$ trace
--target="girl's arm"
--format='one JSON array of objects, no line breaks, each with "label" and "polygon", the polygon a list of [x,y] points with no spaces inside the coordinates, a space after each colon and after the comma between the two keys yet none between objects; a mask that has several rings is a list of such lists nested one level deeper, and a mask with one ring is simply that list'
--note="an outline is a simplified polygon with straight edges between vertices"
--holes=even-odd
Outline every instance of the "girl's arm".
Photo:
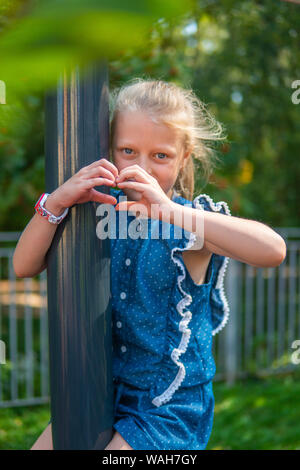
[{"label": "girl's arm", "polygon": [[[204,248],[221,255],[232,258],[257,267],[275,267],[282,263],[286,255],[286,246],[282,237],[266,225],[256,221],[234,217],[223,214],[193,208],[176,203],[168,198],[156,180],[138,165],[133,165],[122,170],[117,181],[119,188],[133,188],[142,193],[137,205],[135,201],[120,203],[118,210],[129,210],[135,212],[135,210],[152,218],[158,218],[164,222],[179,226],[184,229],[197,235],[197,244],[200,250]],[[136,181],[125,181],[130,177],[134,177]]]},{"label": "girl's arm", "polygon": [[[14,252],[13,259],[13,265],[16,275],[21,278],[28,277],[34,277],[45,269],[47,267],[45,257],[50,246],[57,228],[57,225],[49,223],[47,220],[36,213],[27,225],[22,233]],[[61,215],[65,209],[56,200],[55,191],[48,196],[44,207],[57,216]]]},{"label": "girl's arm", "polygon": [[204,237],[203,247],[212,252],[235,259],[256,267],[275,267],[281,264],[285,258],[286,254],[286,244],[282,237],[272,229],[266,225],[257,221],[235,217],[213,212],[196,209],[178,204],[172,202],[172,209],[170,213],[171,224],[180,222],[180,226],[185,230],[199,234],[199,237]]},{"label": "girl's arm", "polygon": [[[225,250],[220,248],[213,244],[206,241],[206,242],[203,243],[203,248],[198,250],[196,249],[193,251],[204,251],[208,253],[212,253],[219,254],[219,255],[229,257],[236,260],[241,262],[245,262],[244,260],[239,258],[236,256],[233,257],[231,253],[226,252]],[[254,267],[260,267],[250,262],[246,263]]]},{"label": "girl's arm", "polygon": [[[103,158],[81,169],[49,195],[44,207],[57,216],[61,215],[66,207],[71,207],[75,204],[83,203],[93,201],[101,203],[116,204],[117,201],[115,197],[95,190],[93,186],[100,186],[104,185],[113,187],[115,184],[115,179],[118,175],[118,170],[113,163],[108,160]],[[51,223],[38,214],[35,214],[30,221],[22,233],[14,252],[13,259],[13,266],[17,277],[33,277],[38,274],[46,268],[46,254],[50,246],[56,231],[57,225]]]}]

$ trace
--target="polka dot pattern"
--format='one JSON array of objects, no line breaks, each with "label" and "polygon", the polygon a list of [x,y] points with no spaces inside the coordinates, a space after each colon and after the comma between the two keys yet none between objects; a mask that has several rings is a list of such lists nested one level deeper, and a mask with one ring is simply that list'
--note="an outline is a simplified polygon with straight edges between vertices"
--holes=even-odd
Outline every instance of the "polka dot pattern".
[{"label": "polka dot pattern", "polygon": [[[213,253],[207,270],[205,282],[199,286],[194,282],[184,264],[182,253],[196,242],[194,235],[176,226],[158,220],[142,219],[138,231],[134,215],[119,211],[111,213],[116,215],[116,237],[111,239],[111,286],[113,349],[113,372],[115,392],[115,404],[114,427],[135,450],[190,450],[205,449],[212,429],[214,401],[212,383],[216,370],[212,349],[212,337],[221,330],[228,321],[229,309],[224,290],[223,281],[228,258]],[[208,210],[230,215],[228,207],[223,201],[215,204],[207,194],[200,195],[191,202],[176,194],[172,201],[182,205],[186,204],[200,210]],[[119,201],[120,196],[126,196],[122,190],[110,189],[110,193]]]},{"label": "polka dot pattern", "polygon": [[[114,377],[122,379],[133,385],[148,389],[156,382],[159,397],[173,384],[168,394],[169,398],[181,386],[192,386],[212,379],[215,374],[215,366],[212,354],[212,337],[218,328],[223,325],[227,315],[225,302],[222,297],[220,275],[224,266],[225,257],[213,253],[208,268],[204,284],[198,285],[194,282],[185,266],[181,251],[188,249],[192,241],[190,232],[184,231],[181,227],[155,220],[142,219],[144,238],[130,238],[130,225],[136,222],[134,216],[124,212],[116,211],[116,238],[111,238],[111,281],[114,352]],[[222,202],[215,205],[208,195],[199,195],[192,203],[193,207],[202,210],[216,210],[222,213],[227,213]],[[177,203],[192,205],[189,201],[177,195],[172,199]],[[118,202],[120,197],[125,195],[122,190],[110,189]],[[126,354],[120,354],[120,346],[127,346]]]},{"label": "polka dot pattern", "polygon": [[181,387],[170,402],[158,408],[153,405],[148,391],[138,389],[122,382],[115,382],[114,406],[115,413],[113,428],[118,431],[129,445],[135,450],[205,450],[212,430],[214,411],[214,404],[213,387],[211,381],[188,388]]},{"label": "polka dot pattern", "polygon": [[[141,403],[151,398],[151,407],[159,409],[157,417],[162,416],[179,396],[186,397],[188,403],[192,403],[188,396],[195,388],[205,384],[211,383],[216,371],[212,350],[212,339],[214,334],[224,326],[228,310],[221,292],[224,270],[224,257],[213,254],[208,267],[204,284],[198,285],[194,282],[185,266],[182,256],[182,251],[188,249],[193,243],[192,234],[176,226],[156,220],[143,219],[141,231],[146,235],[140,238],[128,236],[130,224],[134,222],[135,217],[124,212],[116,212],[116,238],[111,240],[111,279],[114,353],[113,358],[113,371],[114,381],[123,385],[123,397],[127,386],[136,391],[136,398],[143,396]],[[200,210],[216,210],[222,213],[227,213],[222,203],[215,207],[208,195],[200,195],[191,203],[177,194],[173,199],[176,203],[189,205]],[[129,414],[123,424],[118,424],[120,434],[130,423],[135,423],[137,418],[133,419],[133,414],[138,410],[132,407],[132,415]],[[187,406],[185,416],[186,427],[195,417],[194,406]],[[119,196],[125,196],[122,190],[110,190],[119,202]],[[131,447],[141,448],[141,443],[131,441]],[[140,421],[135,430],[140,436],[142,425]],[[186,448],[176,444],[174,449]],[[160,423],[159,419],[156,425],[159,429]],[[207,415],[208,421],[212,418]],[[118,327],[121,321],[122,327]],[[125,345],[126,351],[122,351]]]}]

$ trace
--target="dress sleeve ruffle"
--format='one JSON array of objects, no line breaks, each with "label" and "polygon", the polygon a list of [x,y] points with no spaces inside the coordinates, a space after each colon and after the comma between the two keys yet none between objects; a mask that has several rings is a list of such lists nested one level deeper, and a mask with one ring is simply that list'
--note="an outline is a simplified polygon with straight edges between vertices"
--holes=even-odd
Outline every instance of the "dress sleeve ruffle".
[{"label": "dress sleeve ruffle", "polygon": [[177,285],[182,295],[182,299],[177,307],[181,314],[183,309],[183,308],[191,303],[192,300],[191,295],[184,291],[182,284],[186,276],[186,269],[184,264],[178,255],[178,252],[189,250],[197,243],[197,238],[195,234],[184,229],[178,226],[170,225],[170,237],[167,238],[166,241],[171,251],[171,260],[180,268],[181,272],[177,278]]},{"label": "dress sleeve ruffle", "polygon": [[[221,331],[226,324],[229,318],[229,305],[224,290],[224,278],[229,258],[212,252],[211,262],[213,275],[212,278],[212,283],[209,302],[211,310],[212,325],[213,329],[212,334],[214,335]],[[189,293],[185,292],[182,287],[182,282],[186,276],[185,266],[178,256],[178,251],[198,249],[202,249],[202,242],[198,240],[197,236],[193,233],[186,230],[178,226],[171,225],[170,232],[171,235],[167,241],[171,251],[171,260],[180,267],[182,272],[178,277],[177,281],[178,287],[182,295],[182,299],[177,309],[182,312],[184,307],[190,305],[192,299]],[[232,216],[227,203],[223,201],[215,202],[208,194],[200,194],[194,199],[192,203],[181,198],[178,199],[177,202],[199,210],[208,210]]]},{"label": "dress sleeve ruffle", "polygon": [[181,298],[176,306],[177,311],[182,318],[181,319],[178,325],[178,330],[181,334],[181,338],[177,348],[172,349],[171,359],[178,367],[178,373],[173,381],[163,393],[152,400],[153,404],[158,407],[168,402],[184,380],[186,373],[185,367],[179,357],[186,352],[189,342],[191,334],[191,330],[188,326],[192,318],[192,314],[190,310],[185,310],[192,302],[192,296],[184,290],[182,283],[186,276],[185,266],[178,256],[177,257],[176,252],[190,249],[196,241],[196,237],[194,233],[186,231],[178,226],[170,225],[170,237],[165,239],[167,244],[171,251],[171,260],[180,268],[180,272],[177,277],[177,286],[181,294]]},{"label": "dress sleeve ruffle", "polygon": [[[229,258],[215,253],[212,254],[213,271],[212,286],[210,296],[210,303],[213,333],[211,334],[215,335],[221,331],[226,324],[229,318],[229,306],[224,290],[224,277]],[[207,210],[216,212],[231,216],[229,208],[226,202],[222,201],[215,203],[208,194],[201,194],[193,200],[193,207],[202,210]]]},{"label": "dress sleeve ruffle", "polygon": [[[170,254],[171,259],[180,269],[177,279],[177,286],[181,294],[181,298],[176,306],[177,311],[182,317],[177,328],[181,334],[181,339],[179,345],[172,351],[171,358],[178,367],[178,372],[174,380],[162,394],[154,398],[152,402],[155,406],[160,406],[170,400],[185,378],[186,372],[184,364],[180,361],[180,356],[186,352],[191,336],[191,332],[189,325],[192,318],[192,313],[187,307],[192,303],[193,299],[190,293],[185,291],[183,282],[186,277],[186,268],[182,259],[178,256],[178,252],[194,249],[201,249],[203,244],[198,239],[196,235],[178,226],[168,224],[170,231],[170,236],[165,239],[171,251]],[[210,294],[210,306],[212,315],[213,335],[217,333],[224,327],[227,322],[229,314],[229,308],[227,300],[225,296],[223,284],[225,271],[229,258],[213,253],[211,259],[212,267],[211,271],[212,275]],[[231,216],[227,203],[222,201],[215,204],[211,198],[205,194],[200,194],[190,203],[186,204],[183,198],[179,198],[177,202],[199,210],[208,210],[222,213]],[[197,286],[201,289],[201,285]]]}]

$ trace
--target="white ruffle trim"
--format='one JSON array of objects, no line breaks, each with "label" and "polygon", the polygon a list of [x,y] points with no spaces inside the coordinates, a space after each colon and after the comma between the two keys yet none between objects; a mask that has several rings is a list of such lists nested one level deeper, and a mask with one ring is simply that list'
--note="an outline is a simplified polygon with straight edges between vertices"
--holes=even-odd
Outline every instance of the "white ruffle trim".
[{"label": "white ruffle trim", "polygon": [[[183,317],[179,324],[179,331],[182,332],[182,337],[178,348],[174,348],[171,354],[171,358],[175,364],[180,368],[174,380],[170,385],[163,393],[152,400],[153,404],[158,407],[168,402],[172,397],[175,392],[180,386],[186,375],[186,371],[183,363],[179,361],[179,356],[186,352],[192,331],[187,327],[192,318],[192,313],[189,311],[183,312],[183,309],[192,302],[192,297],[184,291],[181,285],[186,276],[185,271],[185,267],[180,260],[174,257],[174,251],[184,251],[189,249],[197,242],[197,238],[195,234],[191,232],[189,234],[189,240],[187,244],[184,248],[174,247],[171,252],[171,258],[182,270],[182,275],[179,275],[177,279],[177,284],[183,296],[176,306],[178,313]],[[221,324],[211,333],[214,335],[220,331],[226,324],[229,316],[229,308],[227,300],[225,296],[223,282],[224,284],[224,276],[229,258],[225,257],[222,265],[220,269],[216,285],[216,288],[220,289],[220,295],[224,305],[224,317]],[[210,206],[213,211],[218,212],[223,207],[227,215],[231,215],[230,211],[226,202],[222,201],[215,203],[207,194],[201,194],[194,199],[195,208],[202,210],[204,210],[204,206],[198,202],[201,197],[205,197]]]},{"label": "white ruffle trim", "polygon": [[[229,313],[230,311],[229,306],[224,290],[224,277],[227,266],[229,259],[228,257],[224,257],[224,259],[218,274],[218,276],[215,288],[220,290],[220,295],[224,308],[224,315],[222,321],[218,327],[213,330],[212,333],[213,336],[222,330],[226,324],[229,318]],[[232,216],[226,201],[221,201],[214,203],[210,196],[206,194],[201,194],[195,198],[193,202],[196,208],[202,209],[204,210],[203,204],[199,204],[199,198],[204,197],[209,204],[210,208],[215,212],[219,212],[221,208],[224,208],[226,215]]]},{"label": "white ruffle trim", "polygon": [[174,247],[171,252],[171,257],[174,263],[176,263],[182,270],[182,274],[177,277],[177,284],[183,296],[176,306],[178,313],[183,317],[179,324],[179,331],[183,333],[178,348],[174,348],[171,354],[171,358],[175,364],[180,368],[174,380],[168,388],[163,393],[152,400],[153,404],[158,407],[170,400],[175,392],[180,386],[186,375],[186,371],[183,363],[179,361],[179,356],[186,352],[192,331],[187,327],[192,318],[192,313],[189,311],[183,312],[183,309],[192,302],[192,296],[184,291],[181,285],[182,282],[186,276],[185,272],[185,268],[182,262],[178,259],[174,257],[174,251],[177,250],[184,251],[190,249],[196,241],[196,235],[190,231],[189,235],[189,239],[187,244],[184,248]]}]

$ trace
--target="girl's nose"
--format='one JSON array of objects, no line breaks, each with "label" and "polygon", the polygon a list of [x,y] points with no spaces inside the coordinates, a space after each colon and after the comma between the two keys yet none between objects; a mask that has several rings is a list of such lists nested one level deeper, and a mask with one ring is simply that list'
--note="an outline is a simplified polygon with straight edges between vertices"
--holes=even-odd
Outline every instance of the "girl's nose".
[{"label": "girl's nose", "polygon": [[139,162],[139,166],[142,168],[148,173],[152,176],[153,176],[153,174],[151,166],[150,167],[149,162],[146,162],[142,160]]}]

